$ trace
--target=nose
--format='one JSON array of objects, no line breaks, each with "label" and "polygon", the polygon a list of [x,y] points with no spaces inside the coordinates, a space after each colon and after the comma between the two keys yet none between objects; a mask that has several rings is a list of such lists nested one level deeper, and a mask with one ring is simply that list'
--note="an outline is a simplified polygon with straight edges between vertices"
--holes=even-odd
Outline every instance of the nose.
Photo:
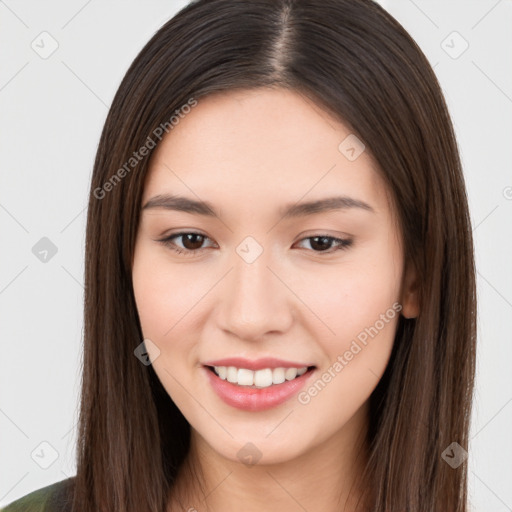
[{"label": "nose", "polygon": [[289,329],[293,321],[294,295],[285,285],[286,280],[279,276],[279,266],[273,264],[266,251],[250,264],[236,253],[231,261],[234,268],[228,274],[225,281],[219,290],[220,294],[217,311],[219,327],[243,340],[256,340],[261,338],[266,334],[284,333]]}]

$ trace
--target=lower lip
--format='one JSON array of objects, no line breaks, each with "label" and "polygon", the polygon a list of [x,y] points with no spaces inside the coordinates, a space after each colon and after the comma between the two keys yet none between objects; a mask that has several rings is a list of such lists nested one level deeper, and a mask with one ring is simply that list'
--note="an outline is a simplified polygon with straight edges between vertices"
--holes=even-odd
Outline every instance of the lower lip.
[{"label": "lower lip", "polygon": [[210,383],[214,390],[221,399],[230,406],[249,411],[259,411],[266,410],[279,405],[285,402],[298,392],[306,383],[314,372],[314,369],[308,371],[301,376],[290,381],[286,381],[280,384],[274,385],[262,389],[241,386],[234,384],[222,379],[211,370],[203,366]]}]

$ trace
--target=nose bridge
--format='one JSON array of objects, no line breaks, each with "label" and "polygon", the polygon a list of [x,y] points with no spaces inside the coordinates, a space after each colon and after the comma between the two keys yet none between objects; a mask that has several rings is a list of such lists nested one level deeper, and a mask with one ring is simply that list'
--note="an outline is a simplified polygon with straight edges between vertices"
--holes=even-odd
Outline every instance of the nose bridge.
[{"label": "nose bridge", "polygon": [[274,264],[271,251],[265,249],[251,237],[247,237],[237,248],[230,261],[233,267],[233,271],[229,273],[220,301],[222,327],[242,338],[250,339],[259,337],[270,331],[279,331],[287,329],[292,317],[288,295],[285,287],[270,269]]}]

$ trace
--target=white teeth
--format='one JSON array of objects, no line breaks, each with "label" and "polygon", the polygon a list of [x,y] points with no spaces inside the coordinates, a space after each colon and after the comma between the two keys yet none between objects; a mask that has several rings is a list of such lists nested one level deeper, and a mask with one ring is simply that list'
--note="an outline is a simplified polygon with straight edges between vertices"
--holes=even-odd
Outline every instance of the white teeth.
[{"label": "white teeth", "polygon": [[225,367],[221,367],[215,366],[214,369],[221,379],[225,380],[227,376],[227,368]]},{"label": "white teeth", "polygon": [[268,368],[254,371],[248,369],[242,368],[219,366],[215,366],[214,369],[216,374],[223,380],[242,386],[262,388],[292,380],[302,375],[307,371],[307,367],[297,368],[285,368],[281,367],[272,369]]},{"label": "white teeth", "polygon": [[238,377],[238,372],[237,368],[231,366],[227,368],[227,380],[232,383],[237,383]]},{"label": "white teeth", "polygon": [[283,368],[275,368],[272,372],[272,383],[275,384],[279,384],[284,382],[285,380],[285,369]]},{"label": "white teeth", "polygon": [[269,387],[272,383],[272,370],[268,368],[266,369],[258,370],[254,372],[254,385],[258,387]]},{"label": "white teeth", "polygon": [[297,368],[287,368],[285,371],[285,376],[286,380],[293,380],[297,375]]},{"label": "white teeth", "polygon": [[253,371],[246,369],[241,368],[239,369],[238,370],[238,376],[237,383],[240,385],[248,386],[252,386],[254,383],[255,375]]}]

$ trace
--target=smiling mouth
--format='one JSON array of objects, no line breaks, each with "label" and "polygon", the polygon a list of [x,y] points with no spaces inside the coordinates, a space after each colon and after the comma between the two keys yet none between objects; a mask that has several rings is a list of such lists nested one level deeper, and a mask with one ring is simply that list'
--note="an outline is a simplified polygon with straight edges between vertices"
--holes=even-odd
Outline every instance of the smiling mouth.
[{"label": "smiling mouth", "polygon": [[297,379],[307,373],[313,371],[316,367],[314,366],[290,368],[279,367],[275,368],[266,368],[254,371],[246,368],[239,368],[232,366],[206,366],[206,368],[216,375],[219,379],[229,382],[234,385],[246,388],[261,389],[272,387],[290,381]]}]

